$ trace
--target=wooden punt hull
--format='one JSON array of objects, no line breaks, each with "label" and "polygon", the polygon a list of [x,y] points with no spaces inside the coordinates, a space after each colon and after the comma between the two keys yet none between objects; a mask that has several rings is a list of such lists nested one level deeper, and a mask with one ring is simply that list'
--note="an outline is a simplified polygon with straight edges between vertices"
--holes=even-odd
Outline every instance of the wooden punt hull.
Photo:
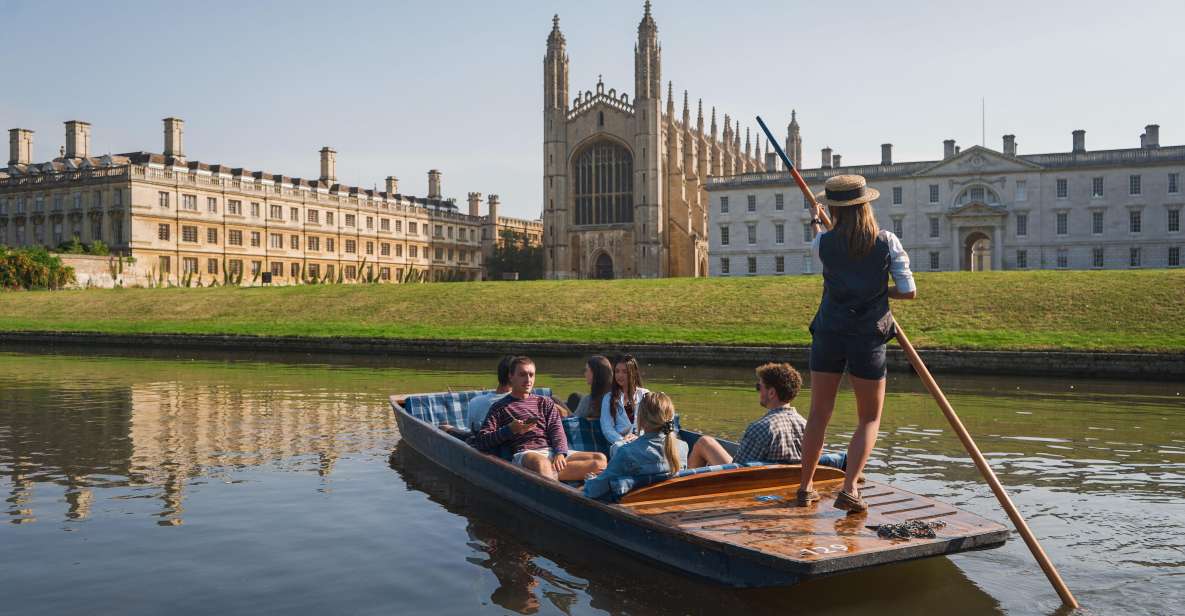
[{"label": "wooden punt hull", "polygon": [[[1008,530],[999,524],[937,501],[872,481],[862,486],[862,494],[870,504],[870,514],[849,516],[831,506],[842,479],[831,469],[821,469],[814,482],[823,499],[811,507],[793,507],[799,467],[785,465],[740,469],[680,478],[631,492],[622,504],[606,504],[586,498],[578,491],[481,453],[435,427],[408,414],[400,404],[401,396],[391,397],[402,440],[439,466],[484,490],[557,523],[654,562],[725,585],[737,587],[785,586],[811,578],[925,557],[998,547],[1007,540]],[[914,519],[946,521],[936,538],[893,541],[878,538],[870,526]]]}]

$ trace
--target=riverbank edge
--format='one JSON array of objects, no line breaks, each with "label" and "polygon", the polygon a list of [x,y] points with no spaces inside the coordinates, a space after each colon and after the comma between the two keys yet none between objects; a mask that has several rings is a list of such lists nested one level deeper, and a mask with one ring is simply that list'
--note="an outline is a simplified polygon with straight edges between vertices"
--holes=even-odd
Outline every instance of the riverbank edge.
[{"label": "riverbank edge", "polygon": [[[748,345],[653,344],[530,342],[483,340],[429,340],[341,337],[259,336],[196,334],[114,334],[83,332],[0,332],[0,351],[6,345],[32,345],[137,348],[167,348],[230,351],[349,354],[358,355],[494,356],[506,353],[551,356],[632,353],[645,362],[705,365],[716,363],[732,365],[753,365],[768,361],[787,361],[804,370],[808,364],[809,348]],[[1123,378],[1146,380],[1185,380],[1185,353],[1057,351],[994,351],[947,349],[918,349],[931,372],[956,374]],[[889,345],[886,361],[891,372],[911,372],[912,368],[900,347]]]}]

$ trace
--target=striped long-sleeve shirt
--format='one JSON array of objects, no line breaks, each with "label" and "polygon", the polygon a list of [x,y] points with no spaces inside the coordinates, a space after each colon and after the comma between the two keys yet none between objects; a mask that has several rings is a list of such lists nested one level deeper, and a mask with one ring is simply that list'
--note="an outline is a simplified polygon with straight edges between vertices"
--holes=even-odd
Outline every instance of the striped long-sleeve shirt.
[{"label": "striped long-sleeve shirt", "polygon": [[[512,454],[522,451],[551,448],[554,454],[568,454],[568,445],[558,411],[551,399],[531,394],[521,399],[509,394],[493,403],[487,416],[479,431],[475,434],[471,442],[478,449],[487,452],[496,452],[500,447],[508,446]],[[509,426],[514,419],[525,420],[536,417],[537,422],[522,434],[514,435]]]}]

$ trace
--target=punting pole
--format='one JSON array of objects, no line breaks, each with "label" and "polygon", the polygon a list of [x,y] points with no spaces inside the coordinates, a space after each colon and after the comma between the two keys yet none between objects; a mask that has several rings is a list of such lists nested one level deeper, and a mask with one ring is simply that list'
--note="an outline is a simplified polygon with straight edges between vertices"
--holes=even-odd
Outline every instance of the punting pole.
[{"label": "punting pole", "polygon": [[812,206],[813,216],[822,220],[825,227],[830,228],[832,224],[827,213],[823,210],[793,163],[789,158],[760,116],[755,118],[766,135],[769,143],[773,146],[799,188]]},{"label": "punting pole", "polygon": [[[934,398],[982,475],[1022,537],[1065,606],[1076,609],[1079,605],[1008,495],[919,355],[910,342],[904,331],[894,318],[897,339],[912,366]],[[812,205],[814,215],[824,221],[824,225],[830,228],[831,224],[829,218],[815,199],[813,194],[792,162],[780,146],[759,115],[756,120],[802,192]]]},{"label": "punting pole", "polygon": [[968,432],[901,327],[894,318],[897,339],[914,369],[936,401],[975,464],[1022,537],[1053,587],[1061,598],[1065,606],[1076,609],[1080,606],[1048,557]]}]

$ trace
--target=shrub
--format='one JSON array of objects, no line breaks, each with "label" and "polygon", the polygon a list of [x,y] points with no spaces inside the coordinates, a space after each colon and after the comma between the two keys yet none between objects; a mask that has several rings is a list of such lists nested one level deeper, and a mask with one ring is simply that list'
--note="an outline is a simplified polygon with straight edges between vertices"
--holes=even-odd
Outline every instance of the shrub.
[{"label": "shrub", "polygon": [[17,290],[22,289],[59,289],[76,281],[74,269],[64,265],[59,257],[52,255],[44,248],[40,247],[13,250],[0,245],[0,288]]}]

